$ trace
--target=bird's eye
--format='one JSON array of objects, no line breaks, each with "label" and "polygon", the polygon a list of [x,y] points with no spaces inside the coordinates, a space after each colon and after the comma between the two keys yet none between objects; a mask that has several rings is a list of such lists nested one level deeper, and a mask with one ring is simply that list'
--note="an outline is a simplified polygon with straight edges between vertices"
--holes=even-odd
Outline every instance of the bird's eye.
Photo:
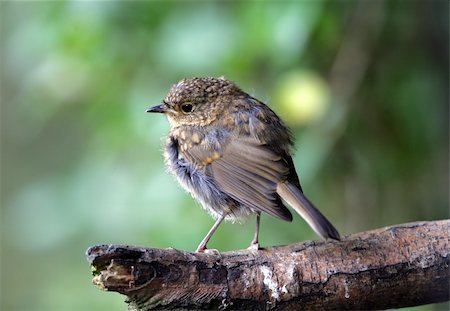
[{"label": "bird's eye", "polygon": [[192,112],[193,109],[193,105],[189,103],[186,103],[181,105],[181,110],[186,113],[188,113]]}]

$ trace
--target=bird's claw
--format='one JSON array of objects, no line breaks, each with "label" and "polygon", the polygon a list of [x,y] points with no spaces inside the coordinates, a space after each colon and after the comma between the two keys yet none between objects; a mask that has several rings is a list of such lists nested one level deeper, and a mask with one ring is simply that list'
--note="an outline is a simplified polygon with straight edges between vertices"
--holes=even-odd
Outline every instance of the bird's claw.
[{"label": "bird's claw", "polygon": [[218,255],[220,254],[219,250],[215,249],[202,248],[198,248],[196,251],[196,253],[203,253],[213,255]]},{"label": "bird's claw", "polygon": [[259,244],[258,242],[252,242],[248,248],[246,248],[250,251],[258,251],[260,249]]}]

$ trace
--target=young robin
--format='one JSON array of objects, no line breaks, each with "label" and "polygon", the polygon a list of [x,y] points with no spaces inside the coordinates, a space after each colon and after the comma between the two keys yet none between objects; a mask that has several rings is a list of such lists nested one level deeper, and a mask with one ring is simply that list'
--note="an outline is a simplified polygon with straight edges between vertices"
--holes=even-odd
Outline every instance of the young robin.
[{"label": "young robin", "polygon": [[175,175],[182,186],[216,219],[215,223],[197,248],[197,252],[205,251],[208,241],[223,220],[240,221],[252,214],[256,214],[256,231],[250,247],[259,248],[258,242],[260,215],[263,212],[286,221],[292,221],[292,215],[282,202],[284,201],[300,214],[316,233],[324,238],[341,239],[338,231],[304,195],[291,157],[293,141],[289,130],[275,113],[263,103],[243,91],[232,82],[223,78],[185,78],[172,87],[161,105],[146,109],[147,112],[164,113],[167,117],[171,127],[165,146],[165,162],[171,172]]}]

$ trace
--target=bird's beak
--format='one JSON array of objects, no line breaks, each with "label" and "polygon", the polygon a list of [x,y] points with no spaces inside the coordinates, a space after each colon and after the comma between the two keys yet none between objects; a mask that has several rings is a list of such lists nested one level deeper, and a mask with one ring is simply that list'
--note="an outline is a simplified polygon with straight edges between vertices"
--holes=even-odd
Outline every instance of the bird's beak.
[{"label": "bird's beak", "polygon": [[160,113],[164,113],[168,111],[168,109],[167,105],[163,103],[163,104],[148,108],[147,110],[146,108],[146,112]]}]

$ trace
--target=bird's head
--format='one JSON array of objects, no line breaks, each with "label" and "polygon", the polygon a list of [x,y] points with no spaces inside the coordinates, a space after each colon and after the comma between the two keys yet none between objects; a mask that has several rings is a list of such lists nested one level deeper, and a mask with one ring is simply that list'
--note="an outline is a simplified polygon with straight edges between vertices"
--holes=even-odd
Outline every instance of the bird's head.
[{"label": "bird's head", "polygon": [[171,126],[192,125],[207,125],[213,122],[223,114],[226,113],[227,108],[235,97],[241,97],[245,94],[232,82],[222,77],[217,78],[209,77],[197,78],[184,79],[171,87],[162,104],[147,109],[146,112],[156,112],[165,114],[170,122]]}]

